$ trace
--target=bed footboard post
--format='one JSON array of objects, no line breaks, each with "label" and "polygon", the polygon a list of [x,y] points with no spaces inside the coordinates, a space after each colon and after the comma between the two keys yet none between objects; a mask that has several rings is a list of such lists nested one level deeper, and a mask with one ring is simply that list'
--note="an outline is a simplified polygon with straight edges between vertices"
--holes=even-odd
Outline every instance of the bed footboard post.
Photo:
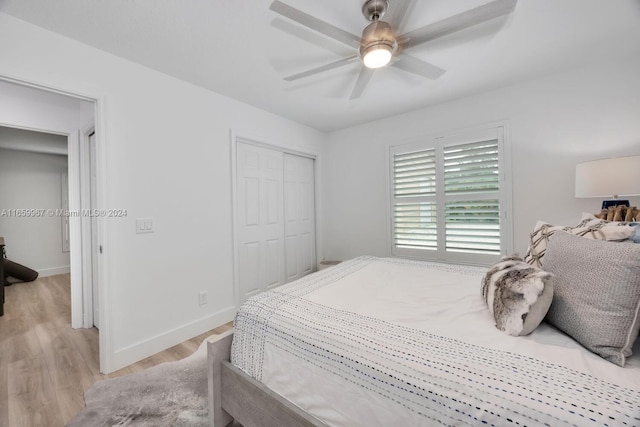
[{"label": "bed footboard post", "polygon": [[222,409],[221,361],[230,361],[230,356],[231,344],[234,330],[230,329],[222,334],[210,337],[207,344],[208,382],[208,405],[210,426],[215,427],[225,427],[234,420],[227,412]]}]

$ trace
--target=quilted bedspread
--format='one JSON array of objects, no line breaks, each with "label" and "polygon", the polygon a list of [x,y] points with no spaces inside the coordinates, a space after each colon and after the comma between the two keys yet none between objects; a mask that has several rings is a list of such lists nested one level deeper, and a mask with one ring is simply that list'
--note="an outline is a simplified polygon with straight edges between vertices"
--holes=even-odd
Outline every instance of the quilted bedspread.
[{"label": "quilted bedspread", "polygon": [[331,426],[509,426],[640,426],[640,358],[636,354],[623,369],[590,353],[570,338],[544,323],[528,337],[512,337],[497,330],[480,296],[480,281],[485,269],[388,258],[360,257],[251,298],[242,305],[236,317],[231,359],[236,366],[319,419]]}]

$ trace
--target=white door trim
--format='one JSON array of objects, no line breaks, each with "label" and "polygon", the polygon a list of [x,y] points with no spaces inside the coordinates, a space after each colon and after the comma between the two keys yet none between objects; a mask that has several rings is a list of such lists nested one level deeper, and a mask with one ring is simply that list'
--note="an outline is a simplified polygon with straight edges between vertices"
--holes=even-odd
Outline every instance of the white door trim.
[{"label": "white door trim", "polygon": [[[82,284],[83,280],[82,265],[82,235],[81,218],[77,216],[69,216],[69,223],[70,261],[71,293],[71,324],[72,328],[80,328],[84,327],[84,304]],[[81,156],[80,151],[79,131],[75,131],[72,136],[69,136],[68,146],[69,204],[69,212],[74,212],[79,211],[80,207],[81,193],[80,160]]]},{"label": "white door trim", "polygon": [[273,150],[281,152],[285,154],[290,154],[310,158],[315,160],[317,156],[312,153],[301,151],[283,146],[278,145],[259,141],[253,138],[252,138],[238,134],[232,131],[231,134],[232,148],[235,148],[236,144],[239,142],[252,145],[259,147]]},{"label": "white door trim", "polygon": [[[94,326],[93,299],[93,267],[91,262],[93,255],[93,251],[98,248],[93,248],[91,229],[91,218],[83,214],[80,218],[80,225],[81,245],[82,297],[83,328],[90,328]],[[89,135],[95,131],[95,125],[92,120],[80,130],[79,157],[79,164],[80,182],[85,184],[80,186],[80,209],[85,210],[91,208],[91,189],[90,185],[85,185],[91,182],[91,165],[89,153]]]}]

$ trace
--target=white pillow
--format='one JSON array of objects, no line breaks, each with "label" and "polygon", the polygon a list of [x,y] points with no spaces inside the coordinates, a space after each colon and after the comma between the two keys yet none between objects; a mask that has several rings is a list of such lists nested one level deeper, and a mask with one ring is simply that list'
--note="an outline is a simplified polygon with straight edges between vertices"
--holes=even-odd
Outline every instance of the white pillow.
[{"label": "white pillow", "polygon": [[627,226],[635,227],[636,233],[629,239],[635,243],[640,243],[640,222],[633,221],[631,222],[623,222],[625,221],[614,222],[596,218],[593,214],[589,213],[582,213],[581,221],[578,225],[578,227],[587,225],[588,224],[592,226],[599,224],[615,225],[620,226]]},{"label": "white pillow", "polygon": [[534,266],[541,268],[543,264],[542,260],[545,254],[549,239],[556,231],[563,231],[575,235],[595,240],[616,241],[623,241],[632,238],[636,232],[636,228],[626,223],[621,223],[611,222],[595,218],[591,219],[583,217],[583,221],[576,227],[553,225],[547,223],[539,220],[530,235],[528,252],[524,256],[524,261]]}]

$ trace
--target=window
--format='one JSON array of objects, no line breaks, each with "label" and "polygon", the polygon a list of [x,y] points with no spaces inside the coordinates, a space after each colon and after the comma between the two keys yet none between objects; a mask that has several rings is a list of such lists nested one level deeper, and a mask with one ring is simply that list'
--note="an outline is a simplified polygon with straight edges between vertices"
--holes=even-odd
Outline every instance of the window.
[{"label": "window", "polygon": [[486,264],[493,262],[503,254],[510,253],[512,246],[510,228],[510,179],[504,139],[504,127],[500,126],[436,138],[429,138],[413,143],[390,147],[391,189],[391,221],[392,251],[394,255],[465,263]]}]

